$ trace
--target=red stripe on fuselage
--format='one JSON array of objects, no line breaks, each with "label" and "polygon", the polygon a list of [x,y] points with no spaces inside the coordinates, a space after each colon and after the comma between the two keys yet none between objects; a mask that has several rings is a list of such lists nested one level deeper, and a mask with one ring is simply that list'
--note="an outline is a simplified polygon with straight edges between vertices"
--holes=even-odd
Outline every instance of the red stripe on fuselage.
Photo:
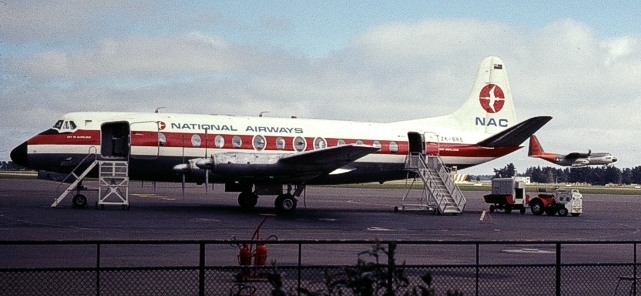
[{"label": "red stripe on fuselage", "polygon": [[94,130],[78,130],[72,133],[58,133],[52,130],[48,130],[37,135],[28,140],[28,145],[100,145],[100,131]]},{"label": "red stripe on fuselage", "polygon": [[[179,133],[163,132],[166,140],[161,147],[224,149],[232,149],[256,151],[253,146],[253,135],[215,134]],[[101,133],[97,130],[78,130],[72,133],[60,133],[50,130],[28,139],[28,145],[94,145],[99,146]],[[499,157],[518,150],[521,146],[492,148],[483,148],[473,144],[439,143],[438,148],[440,156],[471,157]],[[264,136],[266,141],[264,151],[277,151],[290,152],[295,151],[294,146],[295,136]],[[154,131],[132,131],[130,135],[131,146],[140,147],[158,147],[158,133]],[[407,141],[400,141],[378,140],[381,146],[380,154],[394,154],[405,155],[409,153],[409,145]],[[347,144],[354,144],[361,140],[364,145],[374,146],[375,139],[348,139],[324,138],[327,147],[337,146],[341,139]],[[315,137],[304,137],[306,144],[305,151],[314,150],[314,143]],[[224,142],[222,147],[216,146],[215,140],[218,135],[223,136]],[[429,148],[427,142],[425,145],[428,152],[432,153],[436,150],[435,143],[431,143]],[[233,139],[235,135],[240,137],[241,143],[240,147],[235,147]],[[278,149],[277,142],[280,137],[286,142],[282,149]],[[396,142],[397,149],[393,153],[390,143]],[[199,137],[201,141],[191,141],[195,134]]]}]

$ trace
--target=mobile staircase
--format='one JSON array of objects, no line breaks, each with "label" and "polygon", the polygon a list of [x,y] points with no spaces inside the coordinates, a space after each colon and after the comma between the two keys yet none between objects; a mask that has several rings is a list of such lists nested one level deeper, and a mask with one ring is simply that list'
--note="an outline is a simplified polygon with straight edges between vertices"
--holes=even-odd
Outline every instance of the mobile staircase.
[{"label": "mobile staircase", "polygon": [[[78,208],[87,206],[87,197],[80,192],[82,191],[98,191],[98,199],[96,203],[97,208],[102,209],[106,205],[120,205],[124,210],[129,208],[128,190],[129,186],[128,165],[128,161],[102,160],[98,160],[95,154],[90,153],[72,171],[61,183],[61,184],[67,180],[75,179],[53,203],[50,207],[57,207],[60,202],[72,192],[76,192],[72,200],[73,206]],[[87,176],[96,166],[98,164],[98,189],[89,189],[83,186],[82,182]],[[79,174],[77,174],[88,160],[91,163]],[[94,160],[90,160],[91,156],[93,156]]]},{"label": "mobile staircase", "polygon": [[[461,191],[452,179],[449,170],[444,164],[438,155],[426,155],[419,153],[408,155],[406,159],[405,170],[414,173],[414,178],[409,186],[406,195],[404,196],[400,207],[395,207],[395,210],[407,210],[411,209],[426,210],[432,210],[438,214],[459,214],[463,212],[466,204],[466,200]],[[408,202],[408,197],[418,179],[423,182],[422,195],[412,203]]]}]

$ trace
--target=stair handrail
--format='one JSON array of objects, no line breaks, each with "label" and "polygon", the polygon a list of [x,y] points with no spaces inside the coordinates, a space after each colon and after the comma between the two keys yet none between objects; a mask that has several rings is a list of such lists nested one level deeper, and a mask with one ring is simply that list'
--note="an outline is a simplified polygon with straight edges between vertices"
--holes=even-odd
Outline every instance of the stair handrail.
[{"label": "stair handrail", "polygon": [[462,212],[466,204],[466,199],[462,193],[459,187],[455,185],[451,178],[450,170],[445,165],[439,157],[432,157],[433,161],[437,168],[438,173],[443,180],[446,187],[452,198],[459,208]]},{"label": "stair handrail", "polygon": [[[446,210],[447,206],[447,196],[438,190],[434,190],[437,186],[437,180],[430,174],[426,174],[424,177],[422,173],[420,173],[426,185],[430,188],[429,192],[435,203],[439,209],[442,213]],[[429,157],[423,155],[419,156],[421,166],[427,171],[429,170]],[[426,157],[428,160],[427,162],[425,161]],[[429,179],[429,182],[424,180]],[[449,194],[449,189],[448,192]]]},{"label": "stair handrail", "polygon": [[59,186],[63,184],[71,175],[75,176],[75,172],[80,166],[84,164],[87,159],[93,155],[94,157],[93,161],[92,162],[96,161],[98,157],[97,150],[98,149],[94,146],[90,146],[88,150],[88,154],[79,162],[63,180],[59,182],[58,186],[56,190],[58,193],[59,189]]}]

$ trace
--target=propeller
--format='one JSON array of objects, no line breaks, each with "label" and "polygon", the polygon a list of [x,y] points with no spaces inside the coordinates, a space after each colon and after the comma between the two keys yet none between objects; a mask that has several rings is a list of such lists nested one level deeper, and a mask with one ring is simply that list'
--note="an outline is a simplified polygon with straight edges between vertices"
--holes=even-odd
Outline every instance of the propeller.
[{"label": "propeller", "polygon": [[208,183],[209,177],[209,173],[210,171],[213,167],[213,159],[211,158],[204,158],[202,159],[198,159],[195,163],[196,166],[201,169],[205,170],[205,181],[206,193],[208,192],[209,182]]},{"label": "propeller", "polygon": [[174,171],[181,174],[182,176],[182,192],[184,198],[185,190],[186,174],[189,170],[189,165],[187,164],[177,164],[179,165],[175,165],[173,168]]}]

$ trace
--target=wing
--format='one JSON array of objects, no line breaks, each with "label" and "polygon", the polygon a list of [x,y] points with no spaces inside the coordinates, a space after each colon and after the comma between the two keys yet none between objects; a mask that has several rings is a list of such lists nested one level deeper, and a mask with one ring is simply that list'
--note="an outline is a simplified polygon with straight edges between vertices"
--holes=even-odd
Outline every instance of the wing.
[{"label": "wing", "polygon": [[585,153],[573,152],[568,154],[564,157],[567,159],[572,159],[570,160],[581,158],[586,158],[590,157],[590,153]]},{"label": "wing", "polygon": [[263,180],[280,182],[285,181],[303,181],[312,179],[321,175],[331,173],[349,164],[366,155],[379,150],[380,149],[372,146],[351,144],[292,154],[271,154],[232,152],[213,154],[212,158],[194,160],[197,167],[201,169],[211,169],[214,174],[219,177],[234,180],[242,179]]},{"label": "wing", "polygon": [[537,116],[524,121],[512,127],[502,131],[478,143],[479,146],[486,147],[510,147],[519,146],[544,125],[553,118],[550,116]]},{"label": "wing", "polygon": [[294,154],[290,154],[285,156],[278,161],[282,164],[287,165],[304,166],[325,172],[330,172],[349,164],[364,156],[379,150],[380,149],[372,146],[348,144],[349,145],[344,145]]}]

